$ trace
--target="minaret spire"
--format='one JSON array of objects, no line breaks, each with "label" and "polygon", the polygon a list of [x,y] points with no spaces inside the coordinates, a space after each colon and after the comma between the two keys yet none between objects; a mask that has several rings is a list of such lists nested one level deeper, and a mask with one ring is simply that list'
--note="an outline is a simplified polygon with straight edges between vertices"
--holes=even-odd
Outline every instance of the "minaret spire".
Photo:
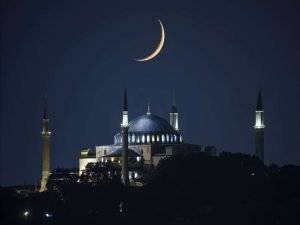
[{"label": "minaret spire", "polygon": [[50,143],[51,133],[49,129],[48,107],[48,100],[47,96],[45,96],[44,105],[43,120],[42,118],[43,123],[42,132],[41,131],[42,139],[42,174],[41,187],[40,191],[45,191],[47,190],[46,186],[48,179],[50,171]]},{"label": "minaret spire", "polygon": [[128,132],[129,128],[128,123],[128,109],[127,96],[127,92],[125,88],[124,98],[123,111],[123,116],[121,125],[122,143],[122,181],[125,186],[128,186],[129,184],[128,162]]},{"label": "minaret spire", "polygon": [[43,119],[48,119],[48,99],[47,94],[44,98],[44,108]]},{"label": "minaret spire", "polygon": [[257,102],[256,111],[263,111],[263,106],[261,94],[261,90],[259,90]]},{"label": "minaret spire", "polygon": [[261,90],[259,90],[257,101],[256,110],[255,115],[256,113],[255,122],[255,127],[254,125],[256,137],[255,151],[255,155],[263,162],[264,162],[264,130],[265,126],[264,121],[264,112],[263,107]]},{"label": "minaret spire", "polygon": [[123,114],[121,126],[127,126],[128,124],[128,105],[127,96],[127,92],[126,87],[124,93],[123,109]]},{"label": "minaret spire", "polygon": [[124,96],[123,107],[123,111],[128,111],[128,107],[127,96],[127,91],[125,87]]}]

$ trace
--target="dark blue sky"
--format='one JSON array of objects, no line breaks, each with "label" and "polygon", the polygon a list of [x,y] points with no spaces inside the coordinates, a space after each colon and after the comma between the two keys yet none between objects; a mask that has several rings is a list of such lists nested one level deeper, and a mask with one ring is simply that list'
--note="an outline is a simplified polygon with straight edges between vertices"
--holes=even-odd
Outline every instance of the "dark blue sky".
[{"label": "dark blue sky", "polygon": [[[7,185],[40,182],[41,172],[41,121],[43,106],[43,96],[47,93],[49,101],[50,128],[52,132],[51,167],[77,167],[80,148],[113,143],[113,134],[119,131],[124,88],[127,87],[129,100],[129,115],[131,119],[146,112],[147,101],[151,101],[151,112],[168,119],[173,94],[176,98],[179,114],[179,125],[184,137],[185,141],[205,145],[215,145],[219,151],[241,152],[249,154],[254,153],[254,113],[258,89],[262,89],[265,112],[265,155],[266,163],[287,164],[300,164],[300,8],[299,1],[248,1],[248,3],[235,3],[238,1],[205,1],[177,8],[166,7],[158,8],[149,4],[137,8],[120,5],[113,7],[103,4],[108,1],[2,1],[1,14],[1,140],[0,185]],[[146,63],[138,63],[131,59],[145,56],[152,52],[160,39],[160,29],[156,18],[160,18],[165,27],[166,37],[165,45],[160,55],[153,60]]]}]

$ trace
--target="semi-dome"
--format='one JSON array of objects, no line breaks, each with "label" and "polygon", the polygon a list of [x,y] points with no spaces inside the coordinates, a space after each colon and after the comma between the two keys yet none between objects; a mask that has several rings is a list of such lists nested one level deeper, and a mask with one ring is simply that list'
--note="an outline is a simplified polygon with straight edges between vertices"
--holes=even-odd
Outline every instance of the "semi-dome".
[{"label": "semi-dome", "polygon": [[[162,118],[149,112],[146,114],[138,117],[129,122],[128,139],[129,144],[147,144],[154,143],[169,144],[173,143],[173,144],[182,142],[182,138],[178,131],[173,128],[169,122]],[[114,136],[114,144],[118,145],[122,143],[121,133],[119,133]]]},{"label": "semi-dome", "polygon": [[177,133],[174,129],[170,124],[169,122],[162,118],[158,116],[151,114],[147,114],[140,116],[133,120],[129,122],[129,133]]}]

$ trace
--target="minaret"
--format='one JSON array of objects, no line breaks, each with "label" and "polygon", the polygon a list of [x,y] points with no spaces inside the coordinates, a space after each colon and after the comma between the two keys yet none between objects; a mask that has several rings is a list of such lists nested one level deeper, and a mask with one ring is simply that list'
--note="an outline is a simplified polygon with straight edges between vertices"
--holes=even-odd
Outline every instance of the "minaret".
[{"label": "minaret", "polygon": [[41,188],[40,190],[41,192],[46,191],[46,186],[50,170],[50,143],[51,133],[49,130],[49,122],[47,104],[47,97],[45,97],[45,101],[43,119],[42,118],[43,124],[43,129],[41,133],[42,137],[42,173]]},{"label": "minaret", "polygon": [[173,128],[177,131],[179,131],[178,118],[178,114],[176,104],[176,102],[174,98],[171,108],[170,117],[170,123]]},{"label": "minaret", "polygon": [[265,126],[264,121],[264,114],[262,101],[261,92],[259,89],[258,99],[257,100],[256,112],[255,127],[254,125],[255,131],[256,140],[255,147],[255,154],[263,163],[264,161],[264,130]]},{"label": "minaret", "polygon": [[128,121],[128,112],[127,93],[125,88],[124,99],[123,110],[123,114],[121,126],[122,140],[122,181],[125,186],[128,186],[129,184],[128,162],[128,128],[129,130]]}]

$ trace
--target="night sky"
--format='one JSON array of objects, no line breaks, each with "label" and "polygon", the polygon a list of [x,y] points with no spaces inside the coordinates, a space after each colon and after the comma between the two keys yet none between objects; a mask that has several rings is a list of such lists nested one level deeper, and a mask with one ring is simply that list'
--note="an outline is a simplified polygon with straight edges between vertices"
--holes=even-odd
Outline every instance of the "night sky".
[{"label": "night sky", "polygon": [[[204,145],[216,145],[218,152],[226,151],[254,154],[255,135],[253,127],[258,90],[261,88],[265,112],[265,164],[300,164],[300,5],[299,1],[249,1],[243,4],[236,1],[205,1],[194,4],[177,7],[171,2],[162,6],[147,4],[134,7],[122,5],[105,5],[105,1],[2,1],[1,14],[1,112],[0,116],[1,140],[0,185],[29,184],[40,182],[42,161],[41,138],[43,103],[44,95],[48,94],[50,125],[52,133],[51,167],[78,167],[78,159],[81,148],[113,143],[113,135],[120,130],[122,104],[124,88],[128,90],[129,114],[130,119],[145,113],[149,101],[152,113],[168,119],[173,96],[175,96],[179,113],[179,127],[186,142]],[[156,47],[160,38],[160,29],[157,17],[165,25],[166,41],[161,53],[151,61],[143,63],[137,62],[132,59],[149,55]]]}]

